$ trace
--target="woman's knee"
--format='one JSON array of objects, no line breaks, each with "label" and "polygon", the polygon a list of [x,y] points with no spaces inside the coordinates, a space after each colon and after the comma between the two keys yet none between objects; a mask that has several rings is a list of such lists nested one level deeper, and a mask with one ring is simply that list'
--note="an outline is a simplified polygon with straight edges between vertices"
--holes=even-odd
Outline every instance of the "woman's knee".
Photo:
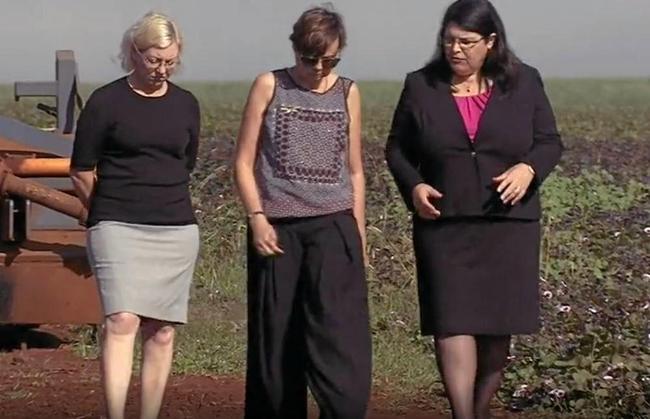
[{"label": "woman's knee", "polygon": [[155,321],[146,321],[143,325],[144,338],[158,345],[163,346],[168,346],[173,344],[175,333],[175,329],[173,325],[168,324]]},{"label": "woman's knee", "polygon": [[499,370],[503,368],[507,363],[508,356],[510,351],[510,344],[511,340],[510,336],[494,336],[490,337],[478,337],[478,354],[480,369],[486,369]]},{"label": "woman's knee", "polygon": [[119,312],[106,316],[105,323],[105,329],[106,333],[114,335],[129,335],[136,334],[140,324],[140,318],[135,314],[127,312]]}]

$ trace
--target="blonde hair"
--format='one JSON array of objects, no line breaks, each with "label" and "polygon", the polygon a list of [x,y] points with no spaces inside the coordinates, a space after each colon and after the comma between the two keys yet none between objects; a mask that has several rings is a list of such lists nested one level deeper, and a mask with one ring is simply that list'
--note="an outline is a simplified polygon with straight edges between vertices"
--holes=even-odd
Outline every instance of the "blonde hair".
[{"label": "blonde hair", "polygon": [[161,48],[166,48],[175,42],[178,46],[179,50],[179,60],[182,49],[183,43],[181,34],[176,23],[167,16],[153,11],[146,14],[125,31],[122,39],[119,57],[121,62],[121,67],[128,72],[132,71],[134,66],[131,52],[135,49],[142,51],[152,47]]}]

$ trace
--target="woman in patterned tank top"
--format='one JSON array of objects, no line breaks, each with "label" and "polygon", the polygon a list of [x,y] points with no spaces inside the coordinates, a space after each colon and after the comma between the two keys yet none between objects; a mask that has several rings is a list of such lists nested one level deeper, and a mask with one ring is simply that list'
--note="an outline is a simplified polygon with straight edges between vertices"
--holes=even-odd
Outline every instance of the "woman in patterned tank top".
[{"label": "woman in patterned tank top", "polygon": [[356,83],[333,72],[347,40],[341,16],[329,8],[317,7],[305,11],[295,24],[290,38],[295,56],[295,66],[258,75],[250,91],[238,136],[235,166],[236,183],[248,218],[248,350],[247,357],[246,418],[307,418],[307,387],[318,402],[322,418],[360,419],[365,417],[371,382],[371,348],[365,275],[365,187],[361,151],[360,95]]}]

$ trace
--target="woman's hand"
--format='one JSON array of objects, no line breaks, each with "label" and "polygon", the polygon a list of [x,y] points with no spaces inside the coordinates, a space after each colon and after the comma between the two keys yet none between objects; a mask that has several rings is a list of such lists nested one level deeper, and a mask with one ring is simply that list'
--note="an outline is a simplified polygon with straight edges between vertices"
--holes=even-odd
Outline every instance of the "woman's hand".
[{"label": "woman's hand", "polygon": [[524,163],[518,163],[510,168],[500,175],[493,178],[493,180],[497,186],[497,192],[502,195],[500,197],[504,204],[516,205],[526,194],[531,183],[534,177],[534,170],[528,165]]},{"label": "woman's hand", "polygon": [[250,225],[253,232],[253,245],[261,256],[272,256],[279,255],[284,253],[278,244],[278,240],[276,232],[272,225],[268,221],[266,217],[262,214],[255,214],[250,220]]},{"label": "woman's hand", "polygon": [[412,195],[413,203],[417,213],[421,218],[434,220],[440,217],[441,213],[431,202],[436,199],[440,199],[443,195],[438,191],[429,185],[424,183],[420,183],[413,188]]}]

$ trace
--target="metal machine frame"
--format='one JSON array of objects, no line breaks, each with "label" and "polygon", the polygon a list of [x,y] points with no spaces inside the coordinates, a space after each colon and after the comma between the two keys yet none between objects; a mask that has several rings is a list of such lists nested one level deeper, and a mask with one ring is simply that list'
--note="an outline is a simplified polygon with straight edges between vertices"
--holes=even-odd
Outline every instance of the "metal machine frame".
[{"label": "metal machine frame", "polygon": [[85,248],[85,228],[79,223],[85,220],[86,210],[74,193],[69,177],[69,160],[72,150],[72,141],[75,125],[75,109],[82,106],[78,90],[77,66],[72,51],[56,51],[56,80],[52,82],[16,82],[14,88],[15,98],[42,96],[55,98],[56,106],[38,104],[37,108],[57,118],[56,129],[52,132],[44,131],[10,118],[0,117],[0,323],[25,324],[60,323],[86,324],[101,322],[101,310],[95,281],[87,262]]}]

